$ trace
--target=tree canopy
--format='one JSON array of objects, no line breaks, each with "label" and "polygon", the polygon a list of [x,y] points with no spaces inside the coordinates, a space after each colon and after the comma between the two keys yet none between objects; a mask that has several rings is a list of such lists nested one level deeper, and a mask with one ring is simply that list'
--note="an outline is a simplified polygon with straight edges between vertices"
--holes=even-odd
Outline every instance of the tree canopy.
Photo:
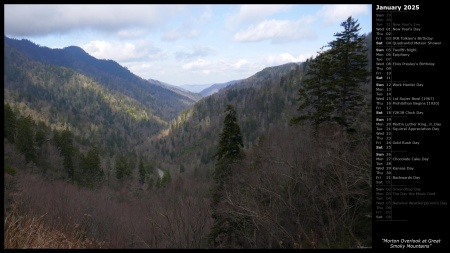
[{"label": "tree canopy", "polygon": [[364,104],[363,92],[361,89],[361,84],[369,81],[370,71],[368,68],[367,49],[365,42],[365,36],[359,34],[360,28],[358,22],[350,16],[347,20],[340,24],[345,30],[334,34],[335,40],[328,43],[329,50],[323,52],[323,46],[315,59],[311,61],[309,68],[303,81],[303,85],[298,92],[299,110],[302,115],[291,118],[291,124],[303,123],[307,120],[316,127],[324,122],[335,122],[342,126],[347,130],[353,129],[352,125],[356,118],[356,116]]}]

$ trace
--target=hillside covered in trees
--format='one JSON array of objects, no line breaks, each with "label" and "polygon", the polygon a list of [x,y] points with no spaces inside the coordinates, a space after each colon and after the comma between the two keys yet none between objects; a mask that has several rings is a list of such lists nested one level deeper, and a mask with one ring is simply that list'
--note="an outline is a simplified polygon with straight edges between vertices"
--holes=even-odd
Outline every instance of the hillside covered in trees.
[{"label": "hillside covered in trees", "polygon": [[[360,34],[358,21],[350,17],[341,24],[342,30],[334,34],[335,39],[318,50],[317,56],[302,63],[292,63],[266,68],[248,78],[236,81],[207,97],[177,91],[158,84],[140,79],[113,61],[96,60],[77,47],[54,50],[38,46],[28,41],[17,41],[5,37],[4,110],[5,248],[37,247],[120,248],[354,248],[371,246],[371,158],[371,34]],[[25,234],[27,226],[43,234]],[[50,244],[50,240],[60,240],[61,244]]]}]

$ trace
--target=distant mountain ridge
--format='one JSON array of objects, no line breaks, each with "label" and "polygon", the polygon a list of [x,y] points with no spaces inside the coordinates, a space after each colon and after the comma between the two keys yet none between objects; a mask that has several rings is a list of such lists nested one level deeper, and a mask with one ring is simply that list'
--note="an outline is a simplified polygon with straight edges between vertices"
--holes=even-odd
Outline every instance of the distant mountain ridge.
[{"label": "distant mountain ridge", "polygon": [[187,90],[193,92],[199,93],[203,90],[211,86],[213,84],[185,84],[183,85],[177,86],[185,90]]},{"label": "distant mountain ridge", "polygon": [[199,99],[194,99],[191,94],[184,94],[181,91],[177,92],[164,86],[155,84],[141,78],[131,72],[126,68],[111,60],[100,60],[93,57],[80,48],[75,46],[71,46],[61,49],[51,49],[47,47],[39,46],[28,40],[22,39],[23,40],[12,39],[4,36],[4,44],[9,45],[17,49],[26,55],[31,59],[46,64],[56,65],[73,69],[78,72],[92,78],[100,84],[114,91],[117,91],[138,101],[149,108],[155,115],[167,121],[175,117],[182,111],[197,101]]},{"label": "distant mountain ridge", "polygon": [[242,80],[234,80],[224,83],[217,83],[212,85],[207,88],[206,88],[201,91],[200,92],[201,95],[205,97],[215,93],[221,89],[226,87],[230,85],[236,84],[238,82]]},{"label": "distant mountain ridge", "polygon": [[[235,84],[242,80],[234,80],[223,83],[205,84],[198,85],[194,84],[188,84],[177,86],[165,83],[162,83],[170,87],[174,87],[176,89],[182,90],[186,92],[196,93],[201,95],[201,97],[206,97],[215,93],[219,90],[228,86],[231,85]],[[149,81],[152,80],[153,82],[157,80],[149,79]]]},{"label": "distant mountain ridge", "polygon": [[200,100],[202,97],[202,95],[198,93],[192,92],[188,90],[182,88],[178,86],[173,85],[163,82],[153,79],[148,79],[148,82],[152,84],[158,85],[173,91],[177,93],[181,93],[181,95],[186,96],[196,101]]},{"label": "distant mountain ridge", "polygon": [[147,79],[148,82],[149,80],[149,82],[154,84],[166,86],[170,88],[175,88],[182,91],[187,92],[191,92],[191,91],[181,88],[181,86],[178,86],[163,82],[158,80],[152,79]]}]

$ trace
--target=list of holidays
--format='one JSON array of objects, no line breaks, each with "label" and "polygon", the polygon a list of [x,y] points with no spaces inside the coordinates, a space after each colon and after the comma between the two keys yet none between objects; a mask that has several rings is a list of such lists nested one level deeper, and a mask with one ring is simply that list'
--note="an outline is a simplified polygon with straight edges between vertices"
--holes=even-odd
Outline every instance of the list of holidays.
[{"label": "list of holidays", "polygon": [[449,113],[443,109],[448,100],[446,89],[450,69],[446,68],[446,48],[448,44],[444,36],[444,30],[439,29],[435,19],[429,19],[437,14],[434,6],[428,5],[373,5],[373,83],[372,89],[373,109],[373,207],[374,247],[391,248],[428,248],[448,247],[449,233],[441,233],[436,228],[449,224],[448,211],[448,190],[445,186],[449,183],[447,172],[450,168],[445,158],[448,143],[447,134]]}]

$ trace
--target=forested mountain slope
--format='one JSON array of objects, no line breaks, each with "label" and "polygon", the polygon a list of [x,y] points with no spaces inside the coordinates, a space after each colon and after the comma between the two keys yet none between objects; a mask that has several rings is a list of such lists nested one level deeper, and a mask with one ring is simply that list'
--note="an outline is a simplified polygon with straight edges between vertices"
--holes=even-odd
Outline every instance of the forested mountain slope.
[{"label": "forested mountain slope", "polygon": [[186,110],[176,119],[172,121],[169,128],[162,135],[160,139],[154,141],[153,146],[156,150],[152,153],[164,155],[162,161],[171,161],[172,157],[175,164],[182,164],[186,166],[190,163],[196,166],[211,164],[215,150],[222,121],[222,116],[227,104],[233,104],[238,114],[238,120],[244,136],[245,147],[248,148],[258,141],[260,135],[269,130],[273,124],[287,124],[290,116],[295,112],[296,106],[295,100],[299,82],[304,68],[294,63],[281,66],[267,68],[248,78],[240,81],[198,101],[192,108]]},{"label": "forested mountain slope", "polygon": [[[238,81],[199,101],[191,108],[184,111],[175,119],[171,122],[169,128],[163,132],[160,139],[152,141],[151,145],[146,147],[147,152],[163,155],[160,160],[165,162],[173,161],[175,167],[191,164],[195,169],[204,165],[211,167],[214,160],[213,155],[217,146],[218,136],[222,123],[222,116],[227,104],[232,104],[238,113],[237,117],[243,134],[245,149],[252,148],[270,129],[288,126],[290,119],[297,114],[299,89],[303,86],[302,79],[314,58],[310,58],[304,63],[290,63],[278,66],[265,68],[251,77]],[[371,80],[360,84],[366,107],[365,111],[370,113],[371,89]],[[370,69],[371,49],[371,33],[365,35],[361,35],[367,48],[367,68]]]},{"label": "forested mountain slope", "polygon": [[32,60],[46,64],[69,68],[79,73],[91,78],[99,84],[107,88],[112,92],[116,92],[135,100],[147,107],[152,114],[166,121],[170,120],[196,101],[193,97],[179,92],[175,92],[160,85],[156,85],[133,74],[126,68],[111,60],[100,60],[93,57],[80,48],[75,46],[71,46],[61,49],[53,49],[39,46],[27,40],[21,40],[11,39],[4,36],[5,47],[7,45],[21,52],[27,57]]},{"label": "forested mountain slope", "polygon": [[7,44],[5,46],[4,100],[19,111],[23,116],[30,115],[34,120],[44,122],[48,127],[61,130],[66,128],[73,132],[79,143],[90,144],[97,143],[105,150],[113,150],[118,146],[122,152],[131,147],[144,135],[154,135],[168,123],[152,112],[154,111],[144,104],[115,90],[111,90],[92,79],[69,68],[45,64],[29,59],[26,55]]}]

